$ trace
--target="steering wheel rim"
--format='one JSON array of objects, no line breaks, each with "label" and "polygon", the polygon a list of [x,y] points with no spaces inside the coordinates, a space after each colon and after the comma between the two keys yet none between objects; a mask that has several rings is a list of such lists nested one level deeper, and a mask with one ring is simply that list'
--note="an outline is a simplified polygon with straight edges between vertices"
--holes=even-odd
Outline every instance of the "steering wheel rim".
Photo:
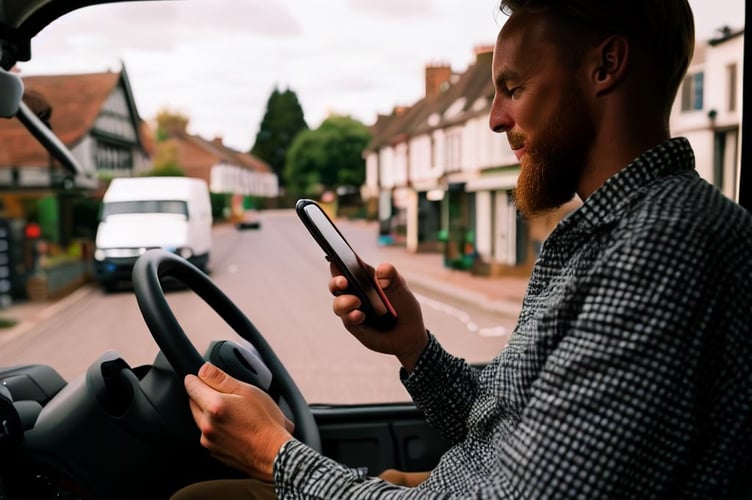
[{"label": "steering wheel rim", "polygon": [[264,363],[271,372],[281,395],[292,411],[296,433],[302,441],[315,450],[321,451],[320,435],[313,414],[299,389],[267,341],[245,315],[214,283],[208,276],[188,261],[170,252],[160,249],[154,249],[146,252],[137,259],[132,272],[133,287],[140,310],[153,338],[181,380],[188,374],[196,374],[205,361],[183,330],[168,304],[160,279],[168,276],[178,280],[199,296],[237,333],[255,347]]}]

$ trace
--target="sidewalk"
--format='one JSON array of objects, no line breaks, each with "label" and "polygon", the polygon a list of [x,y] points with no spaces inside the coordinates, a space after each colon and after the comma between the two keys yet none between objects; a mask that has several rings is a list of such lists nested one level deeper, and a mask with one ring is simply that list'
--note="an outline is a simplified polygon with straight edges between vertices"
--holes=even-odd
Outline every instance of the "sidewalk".
[{"label": "sidewalk", "polygon": [[442,254],[413,254],[400,247],[385,247],[381,250],[387,257],[389,262],[393,263],[405,277],[409,286],[417,291],[424,289],[461,301],[469,303],[486,310],[516,318],[519,314],[528,279],[520,277],[490,277],[474,276],[470,272],[451,269],[444,266]]},{"label": "sidewalk", "polygon": [[[448,298],[465,302],[495,313],[516,317],[519,313],[522,300],[527,284],[527,279],[518,277],[487,277],[473,276],[467,271],[460,271],[446,268],[443,264],[443,257],[439,254],[413,254],[400,247],[382,247],[381,252],[389,262],[393,263],[406,278],[410,287],[416,292],[429,291],[444,295]],[[17,322],[14,326],[0,329],[0,345],[20,335],[38,323],[47,319],[60,310],[81,299],[96,289],[95,284],[86,284],[70,294],[56,301],[38,302],[18,302],[0,311],[0,318]]]},{"label": "sidewalk", "polygon": [[15,326],[0,329],[0,348],[6,343],[16,338],[35,326],[36,324],[45,320],[53,316],[59,311],[78,301],[96,289],[93,284],[85,284],[69,294],[55,301],[36,302],[26,301],[15,303],[4,309],[0,310],[0,318],[7,321],[15,321]]}]

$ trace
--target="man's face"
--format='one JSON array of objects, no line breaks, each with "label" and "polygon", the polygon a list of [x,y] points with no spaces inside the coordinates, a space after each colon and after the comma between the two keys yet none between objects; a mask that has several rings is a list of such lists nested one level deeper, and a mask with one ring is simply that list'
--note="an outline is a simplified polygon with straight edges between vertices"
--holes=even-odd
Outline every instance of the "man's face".
[{"label": "man's face", "polygon": [[511,147],[521,164],[521,169],[515,193],[515,200],[520,211],[528,217],[541,214],[558,207],[572,199],[576,192],[595,133],[587,102],[578,83],[578,73],[568,61],[561,45],[566,42],[565,37],[557,36],[552,24],[540,13],[518,12],[511,17],[500,32],[494,52],[493,73],[496,92],[489,119],[491,128],[498,132],[506,132]]}]

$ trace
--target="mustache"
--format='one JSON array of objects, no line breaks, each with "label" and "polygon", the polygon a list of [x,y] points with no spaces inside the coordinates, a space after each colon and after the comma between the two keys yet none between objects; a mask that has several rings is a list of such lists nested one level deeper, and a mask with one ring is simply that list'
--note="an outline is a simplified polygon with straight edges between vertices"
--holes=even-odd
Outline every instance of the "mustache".
[{"label": "mustache", "polygon": [[524,146],[526,138],[524,134],[519,132],[507,131],[507,137],[510,147],[514,150],[522,148]]}]

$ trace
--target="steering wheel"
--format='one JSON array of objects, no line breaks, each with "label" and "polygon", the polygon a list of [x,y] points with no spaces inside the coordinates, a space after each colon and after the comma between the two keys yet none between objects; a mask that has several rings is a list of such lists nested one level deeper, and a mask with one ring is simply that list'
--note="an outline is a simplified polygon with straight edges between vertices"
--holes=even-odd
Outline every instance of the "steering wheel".
[{"label": "steering wheel", "polygon": [[146,252],[136,260],[132,274],[133,286],[139,307],[153,338],[181,380],[188,374],[196,374],[205,361],[182,329],[168,304],[160,279],[167,276],[175,278],[201,297],[235,332],[254,346],[264,364],[271,373],[276,388],[292,412],[296,437],[317,451],[321,450],[319,431],[309,406],[295,383],[268,343],[252,323],[228,297],[198,268],[183,258],[162,249],[154,249]]}]

